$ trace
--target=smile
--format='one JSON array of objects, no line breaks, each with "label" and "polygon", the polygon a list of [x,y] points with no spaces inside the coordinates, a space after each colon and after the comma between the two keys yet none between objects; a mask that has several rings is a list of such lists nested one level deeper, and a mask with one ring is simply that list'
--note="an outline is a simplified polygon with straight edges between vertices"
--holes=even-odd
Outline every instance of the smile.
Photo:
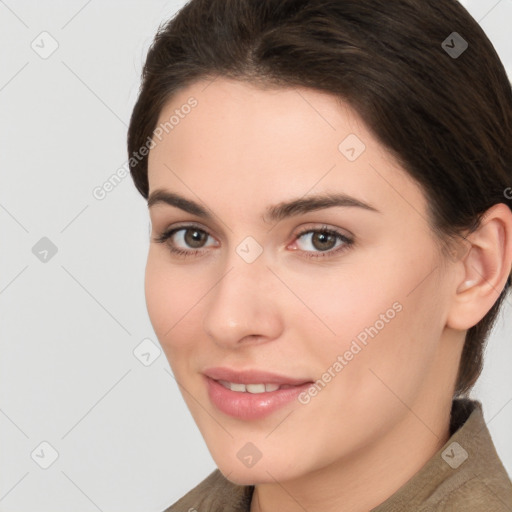
[{"label": "smile", "polygon": [[239,392],[246,392],[250,393],[257,394],[276,391],[280,389],[285,389],[289,388],[296,387],[288,384],[280,385],[272,383],[262,384],[250,384],[234,383],[222,380],[218,380],[218,382],[228,389],[232,391]]}]

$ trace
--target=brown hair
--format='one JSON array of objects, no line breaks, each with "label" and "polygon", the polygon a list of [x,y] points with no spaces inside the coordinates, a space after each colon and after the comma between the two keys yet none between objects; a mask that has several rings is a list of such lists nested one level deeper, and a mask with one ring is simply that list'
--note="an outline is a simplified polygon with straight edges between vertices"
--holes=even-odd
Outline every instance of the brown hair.
[{"label": "brown hair", "polygon": [[[512,207],[512,194],[505,193],[512,185],[512,90],[504,68],[492,45],[479,25],[456,0],[191,0],[170,20],[159,28],[145,61],[139,97],[132,114],[128,134],[128,150],[131,175],[138,190],[147,200],[148,194],[147,156],[140,157],[138,152],[155,130],[161,110],[177,91],[200,79],[212,79],[219,76],[284,87],[303,86],[327,92],[351,104],[377,138],[424,190],[429,206],[429,222],[443,250],[478,227],[486,210],[498,202]],[[510,276],[502,293],[483,319],[468,330],[454,395],[467,395],[482,370],[484,345],[511,284]],[[463,50],[465,41],[470,46],[458,56],[449,49]]]}]

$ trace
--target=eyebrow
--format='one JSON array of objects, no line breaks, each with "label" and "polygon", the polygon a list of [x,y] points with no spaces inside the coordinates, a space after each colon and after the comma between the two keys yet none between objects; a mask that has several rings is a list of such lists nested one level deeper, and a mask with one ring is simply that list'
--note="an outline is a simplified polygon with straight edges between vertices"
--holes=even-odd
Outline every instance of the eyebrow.
[{"label": "eyebrow", "polygon": [[[318,210],[334,207],[355,207],[380,213],[378,209],[371,205],[351,196],[341,193],[328,193],[294,199],[267,207],[263,218],[264,222],[271,223],[280,221],[286,218],[295,216]],[[189,199],[183,197],[175,193],[161,189],[157,189],[149,195],[147,203],[149,208],[159,204],[166,204],[180,209],[193,215],[209,220],[213,220],[213,215],[205,208],[199,204]]]}]

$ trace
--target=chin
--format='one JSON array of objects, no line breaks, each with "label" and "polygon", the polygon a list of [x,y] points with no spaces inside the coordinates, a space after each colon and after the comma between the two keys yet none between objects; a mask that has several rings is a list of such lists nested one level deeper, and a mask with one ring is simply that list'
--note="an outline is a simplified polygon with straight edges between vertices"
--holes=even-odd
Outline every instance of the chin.
[{"label": "chin", "polygon": [[258,484],[274,482],[271,476],[263,469],[250,468],[244,469],[239,468],[233,469],[232,467],[226,468],[219,466],[218,468],[225,478],[234,484],[246,486],[249,485],[258,485]]},{"label": "chin", "polygon": [[251,467],[244,467],[244,464],[237,459],[233,461],[222,461],[226,463],[217,464],[218,469],[228,480],[237,485],[257,485],[267,483],[275,483],[275,481],[287,480],[293,476],[291,467],[288,468],[273,464],[267,460],[264,461],[263,458]]}]

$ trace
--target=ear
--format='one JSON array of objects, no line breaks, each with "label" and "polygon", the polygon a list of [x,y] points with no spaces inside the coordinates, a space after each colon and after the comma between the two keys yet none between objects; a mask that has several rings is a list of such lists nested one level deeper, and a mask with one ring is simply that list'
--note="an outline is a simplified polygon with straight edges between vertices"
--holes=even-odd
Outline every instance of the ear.
[{"label": "ear", "polygon": [[511,273],[512,261],[512,212],[509,207],[501,203],[495,205],[485,212],[481,224],[477,230],[467,236],[466,241],[469,247],[463,259],[456,263],[461,266],[461,271],[454,285],[452,301],[447,320],[447,326],[459,330],[466,330],[477,324],[488,312],[500,296]]}]

